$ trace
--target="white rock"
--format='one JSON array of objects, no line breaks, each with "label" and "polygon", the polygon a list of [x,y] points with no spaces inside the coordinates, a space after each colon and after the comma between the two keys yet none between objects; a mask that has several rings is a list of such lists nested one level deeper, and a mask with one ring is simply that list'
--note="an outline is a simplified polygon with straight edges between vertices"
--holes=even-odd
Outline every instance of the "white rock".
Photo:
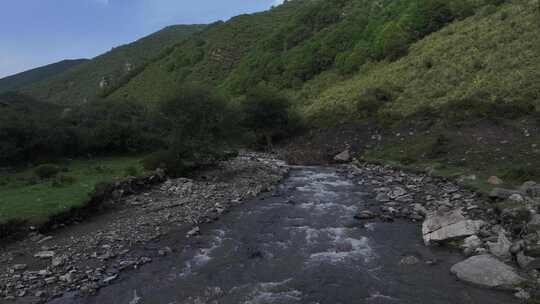
[{"label": "white rock", "polygon": [[54,257],[55,256],[55,252],[53,251],[42,251],[35,254],[34,257],[39,258],[45,259]]},{"label": "white rock", "polygon": [[499,233],[497,242],[488,242],[488,246],[491,253],[496,256],[500,258],[509,258],[511,255],[510,250],[510,246],[511,248],[512,244],[505,235],[504,231],[499,232]]},{"label": "white rock", "polygon": [[340,162],[350,162],[352,157],[351,158],[351,154],[349,150],[346,150],[338,154],[334,157],[334,160]]},{"label": "white rock", "polygon": [[469,258],[455,265],[451,268],[451,272],[457,276],[460,280],[487,287],[498,288],[509,288],[524,281],[511,266],[507,265],[490,255],[477,255]]},{"label": "white rock", "polygon": [[508,198],[510,201],[519,203],[524,202],[524,199],[522,195],[520,194],[515,193],[513,194]]},{"label": "white rock", "polygon": [[425,244],[428,245],[432,242],[436,242],[467,237],[478,233],[481,227],[485,225],[485,222],[480,220],[469,220],[464,217],[460,209],[444,213],[439,212],[437,213],[432,213],[428,215],[422,226],[422,233]]},{"label": "white rock", "polygon": [[472,235],[472,236],[466,238],[463,243],[462,247],[464,250],[465,255],[470,255],[475,252],[478,248],[482,247],[483,243],[481,239],[477,236],[476,235]]}]

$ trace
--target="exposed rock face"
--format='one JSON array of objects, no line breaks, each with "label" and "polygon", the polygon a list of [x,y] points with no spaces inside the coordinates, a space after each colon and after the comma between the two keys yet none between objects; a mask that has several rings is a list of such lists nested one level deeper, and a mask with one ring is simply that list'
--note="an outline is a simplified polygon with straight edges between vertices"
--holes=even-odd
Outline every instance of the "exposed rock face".
[{"label": "exposed rock face", "polygon": [[422,229],[423,238],[426,245],[428,245],[433,242],[437,242],[467,237],[475,234],[479,232],[486,222],[479,220],[469,220],[464,217],[460,209],[444,213],[437,212],[429,214],[423,224]]},{"label": "exposed rock face", "polygon": [[350,162],[352,159],[351,154],[349,150],[345,150],[334,157],[334,160],[338,162],[344,162],[342,163]]},{"label": "exposed rock face", "polygon": [[455,265],[451,268],[451,272],[457,276],[460,280],[490,288],[509,288],[524,281],[511,266],[507,265],[490,255],[477,255],[470,258]]}]

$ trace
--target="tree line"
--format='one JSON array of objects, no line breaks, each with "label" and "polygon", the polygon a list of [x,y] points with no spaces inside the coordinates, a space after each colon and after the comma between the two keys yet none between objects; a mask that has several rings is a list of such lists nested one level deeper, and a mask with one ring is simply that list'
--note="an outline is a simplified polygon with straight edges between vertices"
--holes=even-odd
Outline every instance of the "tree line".
[{"label": "tree line", "polygon": [[64,108],[42,103],[31,98],[17,93],[8,93],[0,96],[0,164],[11,166],[49,162],[61,158],[90,157],[131,153],[143,153],[149,155],[142,161],[148,169],[167,168],[171,173],[180,175],[188,170],[209,164],[221,159],[240,146],[250,145],[261,148],[271,147],[273,141],[288,135],[298,129],[299,123],[290,106],[290,102],[274,88],[258,85],[239,100],[231,101],[207,88],[198,86],[187,86],[179,89],[176,97],[166,100],[155,106],[149,107],[140,102],[130,101],[100,100],[72,108]]}]

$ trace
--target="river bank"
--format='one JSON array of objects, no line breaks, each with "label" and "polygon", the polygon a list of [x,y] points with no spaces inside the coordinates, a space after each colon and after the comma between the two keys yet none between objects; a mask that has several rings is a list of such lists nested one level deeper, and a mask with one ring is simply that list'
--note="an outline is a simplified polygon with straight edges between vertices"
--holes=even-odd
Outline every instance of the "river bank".
[{"label": "river bank", "polygon": [[216,220],[232,206],[238,205],[262,192],[271,190],[285,175],[287,170],[283,163],[266,155],[246,153],[230,161],[221,163],[217,168],[202,172],[192,179],[172,179],[139,194],[125,197],[120,195],[111,199],[108,203],[115,206],[109,211],[91,218],[87,221],[44,235],[33,233],[21,241],[4,246],[0,252],[0,262],[5,271],[0,274],[0,302],[33,303],[42,303],[68,292],[75,291],[85,295],[95,294],[98,289],[113,282],[122,271],[137,268],[152,261],[154,257],[170,254],[171,248],[156,248],[155,252],[142,254],[136,250],[151,241],[167,235],[170,231],[179,229],[190,234],[197,234],[198,225]]}]

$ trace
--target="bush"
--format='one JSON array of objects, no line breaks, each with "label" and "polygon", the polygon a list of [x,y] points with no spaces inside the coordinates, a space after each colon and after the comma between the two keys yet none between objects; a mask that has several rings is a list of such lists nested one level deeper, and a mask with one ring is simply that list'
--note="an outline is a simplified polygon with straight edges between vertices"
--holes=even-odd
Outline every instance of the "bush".
[{"label": "bush", "polygon": [[59,175],[53,180],[51,185],[54,187],[61,187],[74,184],[77,180],[75,177],[65,175],[61,174],[62,175]]},{"label": "bush", "polygon": [[160,104],[158,119],[162,121],[166,130],[169,135],[167,139],[168,149],[155,154],[145,161],[147,169],[163,165],[170,175],[180,175],[194,168],[209,165],[217,161],[223,149],[230,143],[232,136],[236,134],[236,118],[233,111],[228,107],[228,103],[222,98],[210,93],[208,89],[201,87],[184,87],[180,92],[178,96]]},{"label": "bush", "polygon": [[249,130],[254,132],[258,137],[266,142],[267,148],[271,149],[273,140],[276,137],[285,135],[290,131],[289,108],[289,101],[283,96],[278,93],[276,89],[260,85],[249,91],[243,104],[243,114],[244,116],[242,124]]},{"label": "bush", "polygon": [[133,166],[130,166],[126,168],[124,172],[126,176],[138,176],[139,174],[139,169]]},{"label": "bush", "polygon": [[406,54],[408,49],[411,38],[410,34],[397,22],[393,21],[384,26],[377,37],[375,44],[375,52],[379,58],[383,58],[396,59]]},{"label": "bush", "polygon": [[48,179],[54,177],[60,173],[61,169],[60,167],[52,164],[44,164],[35,168],[34,171],[35,175],[41,179]]}]

